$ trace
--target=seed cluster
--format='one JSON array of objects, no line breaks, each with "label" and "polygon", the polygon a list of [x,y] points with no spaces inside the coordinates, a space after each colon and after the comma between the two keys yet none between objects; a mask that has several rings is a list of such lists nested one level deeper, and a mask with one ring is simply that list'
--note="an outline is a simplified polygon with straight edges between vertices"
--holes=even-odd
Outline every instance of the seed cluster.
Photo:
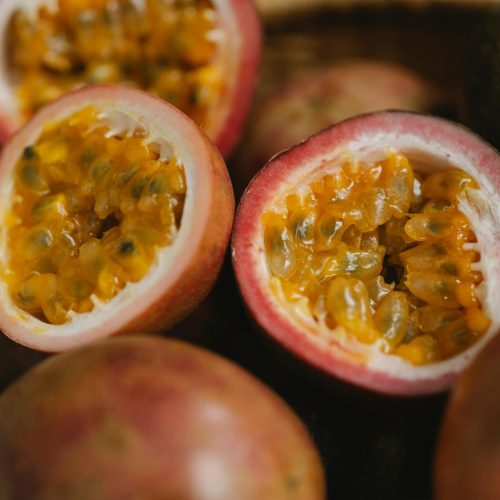
[{"label": "seed cluster", "polygon": [[130,137],[106,137],[109,127],[99,122],[95,108],[86,108],[63,122],[53,124],[45,129],[35,144],[26,148],[15,168],[15,183],[12,212],[7,216],[9,258],[7,280],[12,298],[18,306],[42,320],[56,325],[68,321],[68,311],[87,312],[94,308],[94,296],[105,301],[111,299],[129,282],[140,281],[149,270],[158,248],[172,243],[180,225],[186,190],[183,167],[174,156],[166,161],[160,160],[157,145],[150,143],[138,133]]},{"label": "seed cluster", "polygon": [[142,88],[170,102],[190,116],[200,125],[206,125],[209,109],[216,104],[222,92],[222,70],[219,63],[219,47],[222,35],[217,14],[209,0],[145,0],[139,3],[131,0],[88,0],[84,2],[76,0],[59,0],[54,11],[42,5],[34,17],[21,10],[15,12],[9,24],[8,37],[8,50],[9,64],[18,84],[17,94],[23,112],[28,117],[40,107],[73,89],[86,84],[103,83],[124,83]]},{"label": "seed cluster", "polygon": [[426,176],[415,173],[408,159],[400,153],[391,153],[386,160],[370,164],[348,161],[335,173],[323,177],[284,197],[283,202],[262,216],[268,267],[287,301],[297,305],[306,302],[307,313],[331,328],[340,325],[362,342],[371,344],[380,339],[384,352],[398,355],[414,364],[424,364],[448,358],[466,349],[488,328],[490,321],[484,314],[474,291],[483,278],[474,265],[480,258],[475,246],[476,239],[467,219],[458,207],[460,192],[467,188],[478,189],[477,183],[469,176],[458,169],[441,170]]}]

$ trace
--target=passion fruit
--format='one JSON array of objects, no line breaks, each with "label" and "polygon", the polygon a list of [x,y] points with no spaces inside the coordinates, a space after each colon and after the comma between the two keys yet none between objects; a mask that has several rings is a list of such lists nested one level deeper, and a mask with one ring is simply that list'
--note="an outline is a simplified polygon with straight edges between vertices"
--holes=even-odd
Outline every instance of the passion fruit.
[{"label": "passion fruit", "polygon": [[357,115],[387,109],[398,109],[411,111],[430,112],[436,109],[446,107],[446,98],[439,89],[416,73],[402,66],[382,61],[363,59],[355,59],[338,62],[327,68],[303,70],[293,77],[284,85],[277,85],[255,108],[251,116],[246,137],[235,160],[232,175],[242,192],[259,168],[277,153],[286,149],[318,132],[327,126]]},{"label": "passion fruit", "polygon": [[445,414],[438,443],[435,465],[435,490],[436,500],[464,500],[473,498],[479,500],[493,500],[500,498],[500,479],[498,473],[500,469],[500,436],[498,430],[498,424],[500,416],[500,404],[496,392],[500,375],[500,338],[495,338],[484,350],[460,378],[454,390]]},{"label": "passion fruit", "polygon": [[2,16],[0,20],[0,120],[8,131],[14,130],[42,106],[70,91],[89,84],[122,83],[143,89],[170,102],[194,119],[216,143],[224,155],[228,155],[239,135],[254,86],[260,53],[260,29],[257,15],[251,0],[176,0],[169,2],[158,0],[54,0],[5,0],[2,4]]},{"label": "passion fruit", "polygon": [[0,218],[3,222],[0,256],[3,271],[0,286],[0,327],[6,335],[27,346],[44,351],[59,351],[114,334],[139,330],[146,333],[161,332],[181,319],[199,304],[212,286],[222,263],[230,233],[234,209],[234,197],[225,164],[216,148],[191,120],[168,103],[138,90],[114,86],[96,86],[83,89],[67,95],[42,109],[7,143],[0,158]]},{"label": "passion fruit", "polygon": [[500,277],[500,174],[500,157],[492,147],[466,129],[444,119],[398,111],[386,111],[356,117],[329,128],[272,159],[251,182],[239,205],[233,236],[233,262],[242,297],[259,327],[286,349],[324,374],[369,390],[396,396],[426,395],[444,391],[499,328],[500,297],[496,292]]},{"label": "passion fruit", "polygon": [[5,391],[0,398],[0,490],[4,499],[63,498],[68,500],[80,498],[120,499],[151,498],[213,499],[288,499],[319,500],[325,498],[325,485],[321,462],[304,426],[280,398],[242,369],[220,357],[182,342],[150,337],[124,337],[86,346],[51,358],[37,366]]}]

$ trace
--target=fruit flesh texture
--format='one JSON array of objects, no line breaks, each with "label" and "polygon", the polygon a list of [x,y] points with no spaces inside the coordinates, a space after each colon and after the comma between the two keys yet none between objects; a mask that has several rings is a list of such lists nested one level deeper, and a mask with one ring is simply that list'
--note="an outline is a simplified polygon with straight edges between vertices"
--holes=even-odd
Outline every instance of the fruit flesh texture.
[{"label": "fruit flesh texture", "polygon": [[287,302],[305,305],[306,313],[331,328],[342,326],[362,342],[370,344],[380,340],[382,352],[395,354],[416,365],[425,364],[452,357],[472,345],[489,327],[490,322],[483,312],[474,291],[483,278],[473,264],[480,259],[474,248],[476,239],[465,216],[458,208],[459,193],[467,188],[477,189],[478,185],[470,176],[457,169],[438,171],[425,176],[414,172],[409,160],[403,154],[392,152],[385,160],[369,164],[362,164],[353,160],[346,161],[338,172],[319,178],[296,192],[286,194],[282,201],[262,216],[267,262],[274,283]]},{"label": "fruit flesh texture", "polygon": [[110,300],[129,282],[137,282],[146,275],[154,262],[158,249],[172,243],[180,226],[186,189],[183,167],[174,154],[169,160],[160,157],[157,146],[137,132],[129,137],[105,136],[110,131],[105,122],[100,122],[96,108],[88,107],[74,114],[64,121],[48,125],[34,144],[26,147],[15,168],[13,205],[7,217],[9,261],[4,278],[14,301],[23,310],[46,322],[60,324],[69,321],[68,311],[81,313],[93,310],[95,298],[104,301]]},{"label": "fruit flesh texture", "polygon": [[137,8],[132,0],[58,0],[55,11],[41,5],[34,18],[19,10],[14,13],[8,27],[8,62],[16,87],[16,92],[22,113],[28,117],[41,106],[82,85],[101,83],[123,83],[141,88],[168,101],[187,114],[202,127],[209,127],[208,118],[212,109],[216,107],[223,90],[219,43],[223,37],[217,14],[211,2],[207,0],[196,0],[165,2],[161,0],[145,0],[143,8]]}]

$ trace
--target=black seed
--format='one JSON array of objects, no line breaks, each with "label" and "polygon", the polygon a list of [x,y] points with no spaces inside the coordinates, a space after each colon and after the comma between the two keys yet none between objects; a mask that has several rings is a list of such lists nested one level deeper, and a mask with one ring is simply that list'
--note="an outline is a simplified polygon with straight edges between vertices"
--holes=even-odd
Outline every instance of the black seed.
[{"label": "black seed", "polygon": [[123,186],[129,182],[138,170],[139,168],[140,167],[136,164],[129,164],[126,168],[119,176],[119,186]]},{"label": "black seed", "polygon": [[133,242],[129,240],[125,240],[125,241],[120,242],[118,246],[118,254],[121,256],[128,256],[132,254],[135,250],[135,246]]},{"label": "black seed", "polygon": [[452,285],[448,282],[447,282],[439,280],[435,282],[435,289],[445,300],[448,299],[454,299],[455,297],[455,291]]},{"label": "black seed", "polygon": [[111,167],[111,164],[107,161],[100,161],[91,167],[90,173],[92,177],[96,180],[98,180],[102,179],[107,172],[108,172]]},{"label": "black seed", "polygon": [[198,87],[196,87],[190,92],[189,97],[189,101],[191,105],[196,106],[200,104],[201,103],[202,93],[202,89]]},{"label": "black seed", "polygon": [[439,234],[444,228],[445,227],[443,223],[438,221],[431,221],[428,226],[429,232],[435,234]]},{"label": "black seed", "polygon": [[28,159],[29,159],[33,158],[37,156],[37,154],[36,150],[34,146],[27,146],[23,151],[23,158]]},{"label": "black seed", "polygon": [[130,191],[131,194],[134,199],[138,199],[139,198],[146,183],[146,179],[142,178],[140,179],[139,179],[137,183],[133,186],[132,187]]},{"label": "black seed", "polygon": [[39,175],[38,168],[34,163],[29,163],[21,167],[20,176],[22,180],[29,188],[34,189],[39,188],[41,184],[41,180]]},{"label": "black seed", "polygon": [[165,185],[164,178],[158,177],[154,177],[154,178],[150,180],[148,185],[148,189],[151,194],[160,194],[165,188],[164,183]]},{"label": "black seed", "polygon": [[86,165],[90,164],[94,159],[96,155],[95,156],[95,151],[91,150],[93,149],[88,148],[82,152],[80,159],[80,162]]},{"label": "black seed", "polygon": [[458,268],[456,264],[448,261],[441,264],[439,267],[440,272],[444,274],[457,276],[458,272]]},{"label": "black seed", "polygon": [[73,61],[72,63],[71,70],[71,74],[76,75],[80,75],[85,72],[86,67],[84,62],[80,61]]},{"label": "black seed", "polygon": [[470,340],[471,335],[467,328],[466,327],[462,327],[452,333],[452,339],[455,344],[460,346],[464,346],[468,344]]}]

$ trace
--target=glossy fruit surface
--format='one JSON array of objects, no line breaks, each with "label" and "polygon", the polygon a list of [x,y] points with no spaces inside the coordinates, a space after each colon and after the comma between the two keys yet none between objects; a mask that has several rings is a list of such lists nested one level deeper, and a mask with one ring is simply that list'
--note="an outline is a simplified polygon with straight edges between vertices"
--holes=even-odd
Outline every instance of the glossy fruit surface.
[{"label": "glossy fruit surface", "polygon": [[145,332],[160,332],[181,319],[201,302],[214,282],[224,255],[233,217],[234,199],[225,164],[216,149],[191,120],[170,105],[140,91],[112,86],[86,87],[64,97],[40,111],[4,148],[0,162],[4,204],[0,215],[3,219],[5,236],[2,253],[5,270],[0,323],[3,331],[17,342],[42,350],[58,351],[98,338],[139,328]]},{"label": "glossy fruit surface", "polygon": [[238,137],[248,107],[257,69],[260,46],[259,21],[250,0],[199,0],[164,2],[156,0],[138,1],[121,0],[114,2],[103,0],[74,1],[70,0],[45,1],[3,0],[0,24],[0,109],[8,130],[14,130],[42,106],[68,92],[89,84],[120,83],[139,88],[168,101],[193,118],[216,143],[225,156],[229,153]]},{"label": "glossy fruit surface", "polygon": [[461,376],[454,390],[446,411],[439,438],[434,473],[435,499],[440,500],[463,500],[473,498],[479,500],[492,500],[500,497],[500,479],[498,473],[500,466],[500,437],[498,431],[498,424],[500,417],[500,405],[497,388],[500,375],[500,339],[493,340],[475,360],[471,367]]},{"label": "glossy fruit surface", "polygon": [[[240,203],[233,238],[233,262],[242,295],[258,325],[288,350],[326,374],[375,391],[396,395],[428,394],[445,390],[478,350],[498,331],[497,298],[493,291],[498,281],[498,245],[491,235],[498,234],[500,217],[496,206],[499,156],[491,147],[466,130],[445,120],[401,112],[380,112],[351,119],[330,128],[274,158],[252,181]],[[443,206],[449,203],[458,207],[455,216]],[[476,276],[478,285],[464,285]],[[474,302],[478,314],[467,312]],[[461,270],[464,256],[470,262]]]},{"label": "glossy fruit surface", "polygon": [[52,358],[36,367],[8,389],[0,398],[0,491],[10,500],[25,498],[64,498],[68,500],[80,498],[120,499],[145,498],[214,499],[295,499],[313,500],[325,498],[323,473],[318,455],[302,423],[278,397],[254,378],[235,365],[213,354],[177,341],[142,337],[125,337],[87,346]]}]

